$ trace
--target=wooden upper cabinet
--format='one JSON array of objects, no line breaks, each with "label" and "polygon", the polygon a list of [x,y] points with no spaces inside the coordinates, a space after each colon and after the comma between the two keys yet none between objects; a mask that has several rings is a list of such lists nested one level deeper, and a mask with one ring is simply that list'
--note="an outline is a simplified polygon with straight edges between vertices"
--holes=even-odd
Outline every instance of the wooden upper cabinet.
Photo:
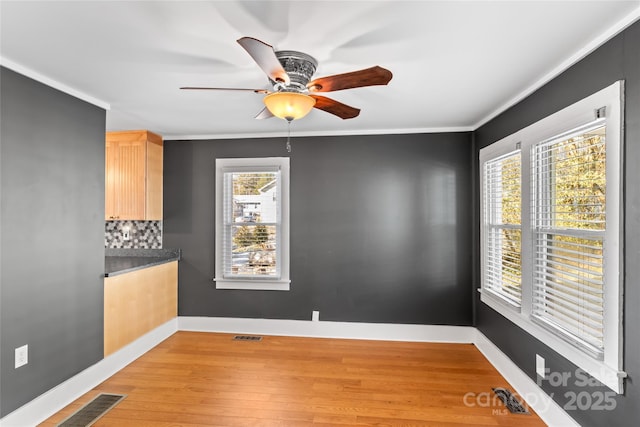
[{"label": "wooden upper cabinet", "polygon": [[163,164],[163,142],[161,136],[145,130],[131,131],[107,132],[106,136],[105,215],[106,220],[162,220]]}]

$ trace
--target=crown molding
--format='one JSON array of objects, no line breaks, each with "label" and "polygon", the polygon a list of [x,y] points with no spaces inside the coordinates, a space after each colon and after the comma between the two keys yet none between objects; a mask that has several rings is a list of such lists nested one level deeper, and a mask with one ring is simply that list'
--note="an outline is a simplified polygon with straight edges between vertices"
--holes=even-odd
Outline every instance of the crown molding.
[{"label": "crown molding", "polygon": [[110,110],[111,107],[109,103],[94,97],[64,84],[37,72],[5,57],[0,56],[0,65],[48,86],[106,110]]},{"label": "crown molding", "polygon": [[564,72],[621,32],[640,19],[640,3],[635,9],[602,33],[594,38],[574,54],[541,78],[521,92],[480,120],[471,127],[474,131],[498,116],[521,101]]}]

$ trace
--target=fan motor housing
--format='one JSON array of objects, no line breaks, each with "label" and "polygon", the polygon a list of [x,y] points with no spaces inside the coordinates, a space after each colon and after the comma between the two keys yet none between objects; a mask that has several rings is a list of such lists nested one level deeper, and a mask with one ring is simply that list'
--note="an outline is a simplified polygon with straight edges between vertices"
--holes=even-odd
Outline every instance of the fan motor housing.
[{"label": "fan motor housing", "polygon": [[288,75],[290,80],[289,88],[293,87],[301,91],[306,91],[306,86],[315,72],[318,64],[316,59],[306,53],[295,51],[288,50],[284,51],[276,51],[275,53],[277,58]]}]

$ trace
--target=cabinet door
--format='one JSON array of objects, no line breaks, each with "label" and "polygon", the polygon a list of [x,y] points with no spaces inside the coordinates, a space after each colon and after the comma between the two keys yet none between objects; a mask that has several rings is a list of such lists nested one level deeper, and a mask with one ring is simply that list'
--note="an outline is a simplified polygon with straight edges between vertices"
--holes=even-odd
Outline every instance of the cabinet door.
[{"label": "cabinet door", "polygon": [[116,219],[117,213],[117,209],[115,195],[117,168],[117,158],[116,154],[117,150],[117,143],[110,141],[106,141],[105,156],[105,220],[111,220]]},{"label": "cabinet door", "polygon": [[156,328],[177,317],[177,303],[178,261],[167,263],[123,274],[105,278],[104,283],[104,355],[107,356]]},{"label": "cabinet door", "polygon": [[115,169],[114,185],[115,191],[114,195],[116,207],[116,219],[125,220],[129,219],[138,220],[145,218],[145,175],[146,167],[145,163],[146,151],[146,141],[117,141],[116,158],[117,166]]},{"label": "cabinet door", "polygon": [[163,216],[163,147],[161,138],[158,142],[149,140],[147,143],[147,155],[146,159],[147,163],[146,178],[146,205],[145,220],[162,220]]}]

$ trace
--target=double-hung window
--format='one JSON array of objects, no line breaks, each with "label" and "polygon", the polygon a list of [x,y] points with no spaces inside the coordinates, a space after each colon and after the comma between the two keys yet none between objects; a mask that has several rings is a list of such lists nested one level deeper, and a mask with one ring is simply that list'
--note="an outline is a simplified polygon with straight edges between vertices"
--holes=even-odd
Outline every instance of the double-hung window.
[{"label": "double-hung window", "polygon": [[240,159],[216,159],[216,275],[215,280],[217,289],[289,290],[289,158],[244,158]]},{"label": "double-hung window", "polygon": [[532,158],[533,212],[533,276],[532,319],[574,343],[586,352],[599,359],[603,358],[604,344],[604,254],[603,249],[606,225],[606,127],[604,118],[599,118],[581,128],[534,145]]},{"label": "double-hung window", "polygon": [[521,305],[521,189],[521,168],[520,149],[516,150],[488,161],[484,164],[483,177],[485,188],[483,205],[485,224],[484,230],[486,234],[484,255],[485,275],[484,289],[514,307],[519,309]]},{"label": "double-hung window", "polygon": [[481,300],[618,393],[623,392],[622,329],[622,309],[621,252],[622,248],[621,209],[622,82],[618,82],[522,130],[480,150],[481,210]]}]

